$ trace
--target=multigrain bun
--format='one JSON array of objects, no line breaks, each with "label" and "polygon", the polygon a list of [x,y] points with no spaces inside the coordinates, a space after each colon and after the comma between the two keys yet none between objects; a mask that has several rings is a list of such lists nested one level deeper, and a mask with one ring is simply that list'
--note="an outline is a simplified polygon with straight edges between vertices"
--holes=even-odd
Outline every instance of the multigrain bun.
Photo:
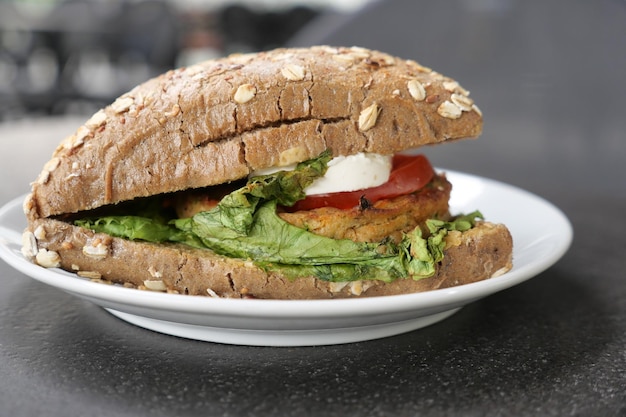
[{"label": "multigrain bun", "polygon": [[[389,283],[373,280],[331,283],[314,277],[290,279],[247,260],[233,258],[179,244],[125,240],[76,226],[65,220],[79,213],[144,197],[207,187],[239,180],[258,169],[292,164],[314,158],[329,149],[333,156],[367,153],[391,154],[425,145],[480,135],[483,116],[460,84],[412,61],[361,48],[314,47],[305,49],[281,49],[264,53],[234,56],[174,70],[136,87],[96,114],[60,144],[34,184],[23,206],[29,222],[24,238],[24,255],[44,267],[59,267],[89,278],[105,280],[139,288],[197,295],[297,299],[387,295],[429,290],[478,281],[504,273],[511,268],[512,240],[507,227],[482,221],[466,232],[448,232],[443,261],[437,264],[435,275],[424,279],[398,279]],[[379,204],[404,225],[389,235],[400,235],[424,221],[410,218],[415,211],[401,209],[408,200]],[[429,197],[433,212],[446,218],[449,187],[441,185],[436,197]],[[352,231],[362,227],[369,240],[382,238],[368,230],[368,213],[344,216]],[[282,213],[294,223],[311,224],[310,216]],[[314,216],[324,225],[332,210],[321,211]],[[383,216],[379,211],[375,220],[388,225]]]},{"label": "multigrain bun", "polygon": [[310,299],[392,295],[444,288],[478,281],[503,274],[511,268],[511,258],[512,244],[509,232],[505,226],[483,223],[466,232],[450,232],[446,238],[446,247],[443,264],[438,265],[435,276],[419,280],[399,279],[389,283],[374,280],[331,283],[312,277],[290,280],[277,274],[262,270],[249,261],[224,257],[203,249],[196,249],[177,244],[156,244],[115,238],[52,219],[38,219],[30,226],[46,237],[39,240],[39,261],[45,266],[54,266],[76,272],[83,277],[120,283],[140,288],[194,295],[207,295],[234,298]]},{"label": "multigrain bun", "polygon": [[218,184],[246,177],[252,170],[303,161],[330,149],[334,155],[350,155],[363,152],[392,154],[404,150],[445,141],[478,136],[482,130],[482,116],[465,90],[456,82],[412,61],[403,60],[380,52],[357,48],[314,47],[306,49],[281,49],[265,53],[234,56],[168,72],[137,87],[94,115],[72,135],[61,143],[33,185],[33,193],[26,209],[31,219],[81,211],[144,196]]}]

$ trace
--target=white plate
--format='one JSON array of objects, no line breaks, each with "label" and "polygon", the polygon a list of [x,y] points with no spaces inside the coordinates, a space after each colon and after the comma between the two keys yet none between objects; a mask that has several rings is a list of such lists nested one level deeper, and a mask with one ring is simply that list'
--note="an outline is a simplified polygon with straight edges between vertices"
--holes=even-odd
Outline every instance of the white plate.
[{"label": "white plate", "polygon": [[26,224],[22,209],[22,198],[11,201],[0,210],[0,256],[10,265],[32,278],[93,302],[127,322],[162,333],[199,340],[233,344],[268,346],[293,346],[338,344],[374,339],[411,331],[437,322],[451,315],[464,305],[522,282],[540,273],[555,263],[569,248],[573,235],[571,224],[560,210],[545,200],[521,189],[496,181],[456,172],[446,171],[454,190],[450,204],[452,212],[469,212],[479,208],[489,221],[506,223],[514,238],[514,268],[505,275],[476,283],[445,289],[413,294],[356,299],[320,300],[288,300],[220,299],[198,296],[176,295],[125,288],[121,286],[96,283],[58,269],[45,269],[26,261],[21,254],[21,234]]}]

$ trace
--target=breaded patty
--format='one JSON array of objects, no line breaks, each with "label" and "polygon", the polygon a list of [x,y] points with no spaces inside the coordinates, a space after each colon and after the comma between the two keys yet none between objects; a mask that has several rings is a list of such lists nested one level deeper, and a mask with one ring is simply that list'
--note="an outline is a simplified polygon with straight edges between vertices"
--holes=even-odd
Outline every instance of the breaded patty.
[{"label": "breaded patty", "polygon": [[376,242],[388,237],[399,242],[403,232],[408,232],[430,218],[438,218],[446,220],[450,217],[448,207],[448,202],[451,190],[451,185],[442,174],[434,178],[427,186],[415,193],[388,199],[381,200],[371,205],[366,205],[347,210],[328,207],[290,213],[280,213],[280,217],[292,224],[317,234],[337,239],[346,238],[356,241],[367,242]]}]

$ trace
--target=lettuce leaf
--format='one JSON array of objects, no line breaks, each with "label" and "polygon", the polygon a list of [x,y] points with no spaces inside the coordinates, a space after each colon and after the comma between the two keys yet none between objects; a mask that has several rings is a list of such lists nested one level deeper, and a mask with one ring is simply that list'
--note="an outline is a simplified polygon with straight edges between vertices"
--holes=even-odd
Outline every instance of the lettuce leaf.
[{"label": "lettuce leaf", "polygon": [[133,240],[142,240],[152,242],[161,242],[171,240],[172,235],[176,233],[176,229],[172,228],[169,224],[164,224],[159,222],[152,218],[137,216],[107,216],[93,219],[81,219],[73,222],[78,226],[106,233],[112,236]]},{"label": "lettuce leaf", "polygon": [[252,260],[263,269],[277,271],[290,278],[314,276],[327,281],[344,281],[374,279],[388,282],[400,278],[422,279],[436,274],[436,264],[442,260],[446,233],[452,230],[466,230],[474,225],[475,219],[483,217],[477,211],[449,222],[434,219],[427,222],[429,236],[424,238],[419,227],[404,235],[399,244],[388,241],[373,243],[355,242],[348,239],[333,239],[315,234],[284,221],[277,213],[277,205],[289,206],[305,197],[304,189],[316,179],[324,175],[331,156],[328,151],[317,158],[301,163],[292,171],[283,171],[250,179],[245,186],[224,197],[214,209],[199,213],[190,218],[169,220],[152,209],[132,216],[121,215],[77,220],[77,225],[118,237],[156,242],[177,242],[200,248],[206,248],[225,256]]},{"label": "lettuce leaf", "polygon": [[[198,237],[206,247],[219,254],[236,258],[257,260],[267,268],[273,264],[281,265],[320,266],[348,264],[365,268],[357,275],[362,275],[372,267],[381,268],[388,272],[389,279],[407,275],[402,258],[397,256],[397,248],[391,243],[363,243],[345,239],[334,239],[314,234],[285,221],[276,214],[276,199],[261,203],[252,216],[253,220],[247,233],[241,234],[221,222],[221,214],[219,206],[212,210],[200,213],[192,218],[173,221],[177,228]],[[317,269],[315,276],[329,276],[334,274]],[[337,276],[348,274],[337,272]],[[339,271],[340,267],[329,268]],[[376,270],[373,275],[380,275]]]},{"label": "lettuce leaf", "polygon": [[275,201],[282,206],[291,206],[306,196],[304,189],[316,180],[324,175],[327,169],[327,164],[332,157],[329,151],[325,151],[319,157],[298,164],[294,171],[280,171],[273,174],[254,177],[249,180],[245,186],[224,197],[215,209],[208,212],[212,220],[205,219],[208,228],[212,221],[227,228],[240,235],[247,235],[254,220],[254,214],[259,204],[263,201]]}]

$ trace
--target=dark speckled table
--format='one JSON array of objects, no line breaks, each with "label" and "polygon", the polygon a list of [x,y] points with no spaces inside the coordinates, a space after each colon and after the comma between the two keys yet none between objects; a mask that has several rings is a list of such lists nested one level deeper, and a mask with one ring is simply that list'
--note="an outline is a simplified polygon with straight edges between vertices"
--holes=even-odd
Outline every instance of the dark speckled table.
[{"label": "dark speckled table", "polygon": [[[0,416],[165,416],[188,415],[235,416],[620,416],[626,415],[626,105],[626,2],[617,0],[481,1],[390,1],[375,3],[354,17],[322,19],[302,34],[293,44],[323,43],[354,44],[381,49],[422,62],[463,82],[485,114],[486,124],[482,139],[427,150],[434,164],[509,182],[547,198],[561,208],[573,223],[576,235],[570,251],[556,265],[529,281],[469,305],[448,319],[425,329],[375,341],[324,347],[294,348],[241,347],[184,340],[133,327],[91,304],[34,281],[0,262]],[[58,141],[78,124],[75,120],[46,120],[35,122],[17,122],[0,126],[2,187],[0,205],[23,192]]]}]

